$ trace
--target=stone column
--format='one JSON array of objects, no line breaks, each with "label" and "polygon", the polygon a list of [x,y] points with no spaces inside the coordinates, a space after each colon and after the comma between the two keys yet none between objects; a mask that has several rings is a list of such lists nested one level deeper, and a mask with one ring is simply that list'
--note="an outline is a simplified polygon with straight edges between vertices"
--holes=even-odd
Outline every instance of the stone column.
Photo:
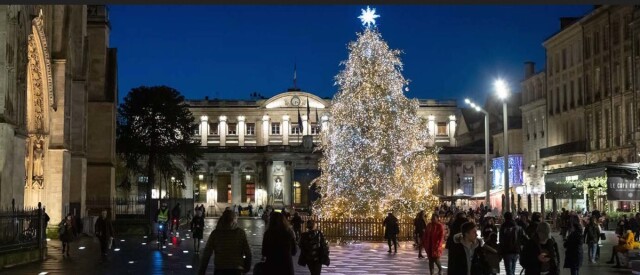
[{"label": "stone column", "polygon": [[245,116],[238,116],[238,126],[237,130],[238,140],[238,145],[240,146],[244,146],[244,140],[246,129],[245,120]]},{"label": "stone column", "polygon": [[272,204],[272,202],[270,198],[273,193],[273,161],[270,160],[266,162],[266,172],[265,189],[265,193],[266,199],[265,197],[266,204]]},{"label": "stone column", "polygon": [[308,117],[306,115],[302,115],[303,125],[302,134],[305,135],[310,135],[310,131],[308,123]]},{"label": "stone column", "polygon": [[262,142],[264,142],[260,145],[269,145],[269,129],[270,131],[269,119],[270,119],[268,115],[264,115],[262,119],[262,135],[263,137]]},{"label": "stone column", "polygon": [[290,161],[285,161],[285,170],[283,178],[283,204],[289,207],[292,203],[292,193],[293,177],[292,179],[293,171],[292,162]]},{"label": "stone column", "polygon": [[283,145],[288,145],[289,143],[290,124],[290,119],[289,115],[283,115],[282,120],[283,118],[282,129],[283,141]]},{"label": "stone column", "polygon": [[235,204],[241,203],[241,189],[240,168],[239,163],[238,161],[234,161],[233,163],[232,161],[233,169],[231,177],[231,181],[232,203]]},{"label": "stone column", "polygon": [[449,138],[450,146],[456,146],[455,134],[456,132],[456,119],[455,115],[450,115],[449,118],[449,123],[448,127],[449,133],[448,132]]},{"label": "stone column", "polygon": [[435,116],[433,115],[429,115],[428,118],[428,129],[430,136],[431,134],[432,139],[430,139],[429,144],[432,145],[435,143],[436,129],[435,120]]},{"label": "stone column", "polygon": [[207,146],[208,142],[207,138],[208,138],[209,131],[208,116],[204,115],[200,117],[200,126],[199,124],[201,136],[201,146]]},{"label": "stone column", "polygon": [[227,126],[227,122],[226,124],[227,117],[223,115],[219,117],[219,130],[220,146],[225,146],[226,144]]}]

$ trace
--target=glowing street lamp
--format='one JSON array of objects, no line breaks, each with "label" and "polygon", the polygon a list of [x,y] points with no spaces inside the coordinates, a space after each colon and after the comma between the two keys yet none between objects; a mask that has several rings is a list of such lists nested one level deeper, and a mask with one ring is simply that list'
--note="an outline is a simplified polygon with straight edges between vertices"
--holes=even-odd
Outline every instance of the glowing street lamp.
[{"label": "glowing street lamp", "polygon": [[511,211],[511,207],[509,187],[508,156],[509,155],[508,148],[508,126],[507,103],[507,99],[509,96],[509,89],[507,83],[501,79],[497,79],[494,83],[494,87],[497,95],[503,102],[503,146],[504,168],[504,186],[505,202],[507,211]]},{"label": "glowing street lamp", "polygon": [[489,162],[489,113],[476,104],[472,101],[466,97],[465,103],[471,106],[475,110],[484,114],[485,134],[485,188],[486,192],[485,197],[485,205],[490,207],[490,185]]}]

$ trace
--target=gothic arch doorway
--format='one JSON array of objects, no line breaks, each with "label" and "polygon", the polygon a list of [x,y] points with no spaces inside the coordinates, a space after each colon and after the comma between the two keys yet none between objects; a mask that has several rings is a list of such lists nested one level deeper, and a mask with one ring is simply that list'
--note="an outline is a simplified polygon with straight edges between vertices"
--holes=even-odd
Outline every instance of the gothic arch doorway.
[{"label": "gothic arch doorway", "polygon": [[44,26],[44,17],[41,10],[39,15],[32,20],[32,31],[28,38],[27,55],[28,60],[27,67],[27,97],[26,128],[27,132],[25,158],[25,206],[33,206],[44,199],[44,190],[47,184],[45,169],[47,165],[47,158],[49,145],[50,123],[50,109],[56,110],[53,90],[50,58]]}]

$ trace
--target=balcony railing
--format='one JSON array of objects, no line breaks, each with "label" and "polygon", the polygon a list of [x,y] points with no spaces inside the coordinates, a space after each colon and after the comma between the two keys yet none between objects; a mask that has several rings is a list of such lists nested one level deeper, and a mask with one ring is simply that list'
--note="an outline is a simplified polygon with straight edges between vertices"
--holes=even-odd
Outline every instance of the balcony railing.
[{"label": "balcony railing", "polygon": [[545,158],[563,154],[582,153],[586,152],[587,148],[587,141],[581,141],[571,142],[550,147],[546,148],[540,149],[540,157]]}]

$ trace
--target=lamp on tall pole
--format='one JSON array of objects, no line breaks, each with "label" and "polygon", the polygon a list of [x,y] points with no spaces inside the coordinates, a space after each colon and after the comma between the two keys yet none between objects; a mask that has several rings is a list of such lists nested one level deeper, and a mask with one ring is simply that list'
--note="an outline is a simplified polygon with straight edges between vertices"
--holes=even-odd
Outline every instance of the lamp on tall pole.
[{"label": "lamp on tall pole", "polygon": [[507,99],[509,95],[509,90],[507,84],[503,80],[499,79],[494,82],[494,86],[496,91],[497,96],[503,101],[503,140],[504,169],[503,173],[504,177],[504,191],[506,199],[505,202],[507,211],[511,211],[511,207],[509,187],[508,151],[508,124],[507,103]]},{"label": "lamp on tall pole", "polygon": [[464,101],[469,105],[475,110],[484,114],[485,138],[485,188],[486,192],[485,197],[485,206],[488,206],[490,209],[490,192],[491,186],[490,182],[489,165],[489,113],[478,105],[473,102],[468,98]]}]

